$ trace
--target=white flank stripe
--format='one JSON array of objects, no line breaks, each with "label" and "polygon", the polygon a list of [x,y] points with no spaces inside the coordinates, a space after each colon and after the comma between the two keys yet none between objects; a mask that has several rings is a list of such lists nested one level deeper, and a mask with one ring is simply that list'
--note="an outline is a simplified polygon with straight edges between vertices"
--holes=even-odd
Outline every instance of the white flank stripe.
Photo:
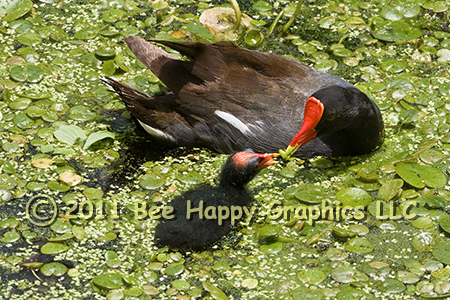
[{"label": "white flank stripe", "polygon": [[215,113],[218,116],[240,131],[244,134],[250,134],[251,132],[248,126],[240,120],[231,114],[229,113],[218,110],[216,110]]},{"label": "white flank stripe", "polygon": [[153,136],[167,139],[172,141],[176,141],[175,140],[171,135],[167,134],[162,131],[158,129],[156,129],[142,122],[138,119],[139,124],[143,127],[146,132]]}]

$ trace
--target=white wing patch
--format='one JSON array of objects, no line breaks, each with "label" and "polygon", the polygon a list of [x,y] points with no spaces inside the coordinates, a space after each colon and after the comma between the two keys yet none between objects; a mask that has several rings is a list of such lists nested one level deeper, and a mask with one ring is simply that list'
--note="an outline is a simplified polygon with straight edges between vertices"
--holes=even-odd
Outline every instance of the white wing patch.
[{"label": "white wing patch", "polygon": [[160,130],[152,127],[142,122],[138,119],[139,124],[143,127],[146,132],[155,137],[163,138],[175,142],[175,140],[171,135],[167,134]]},{"label": "white wing patch", "polygon": [[229,124],[233,126],[244,134],[252,134],[252,133],[248,125],[247,125],[237,118],[231,114],[223,111],[217,110],[214,113],[222,119],[229,123]]}]

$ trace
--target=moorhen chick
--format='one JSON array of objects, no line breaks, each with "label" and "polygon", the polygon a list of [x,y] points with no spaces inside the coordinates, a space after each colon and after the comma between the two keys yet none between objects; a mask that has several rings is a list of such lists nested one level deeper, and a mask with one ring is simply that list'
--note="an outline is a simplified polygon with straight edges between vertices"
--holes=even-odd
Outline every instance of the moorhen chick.
[{"label": "moorhen chick", "polygon": [[[253,198],[244,186],[255,177],[260,170],[276,163],[271,159],[279,154],[259,154],[247,149],[245,152],[238,152],[228,158],[221,172],[219,187],[203,187],[192,190],[174,198],[166,205],[174,209],[169,215],[170,218],[163,219],[156,227],[155,240],[156,244],[182,250],[200,250],[212,244],[228,233],[239,220],[232,220],[232,215],[238,216],[238,206],[241,210],[243,221],[248,217],[244,210]],[[226,217],[225,209],[229,211],[230,216]],[[200,218],[199,208],[202,208],[202,218]],[[230,211],[234,207],[234,214]],[[215,215],[217,219],[210,219]],[[189,218],[187,215],[189,210]]]},{"label": "moorhen chick", "polygon": [[369,153],[380,145],[384,126],[379,109],[371,99],[353,85],[335,76],[321,72],[311,67],[289,58],[264,52],[242,49],[230,42],[221,42],[209,44],[189,42],[151,41],[169,47],[186,56],[189,60],[178,60],[165,51],[139,37],[129,36],[125,40],[129,48],[143,64],[149,68],[171,91],[164,94],[150,97],[122,83],[110,78],[103,79],[124,101],[129,111],[150,134],[178,146],[205,147],[221,153],[231,153],[249,148],[262,153],[272,153],[289,146],[283,156],[311,157],[316,155],[335,156],[345,156]]}]

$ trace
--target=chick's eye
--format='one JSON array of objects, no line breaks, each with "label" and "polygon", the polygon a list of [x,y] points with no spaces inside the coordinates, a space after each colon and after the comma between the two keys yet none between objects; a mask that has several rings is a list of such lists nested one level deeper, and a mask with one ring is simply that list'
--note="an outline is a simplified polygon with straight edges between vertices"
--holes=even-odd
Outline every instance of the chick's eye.
[{"label": "chick's eye", "polygon": [[257,157],[253,157],[249,159],[249,161],[248,166],[252,168],[257,168],[257,167],[259,164],[261,160],[261,158]]}]

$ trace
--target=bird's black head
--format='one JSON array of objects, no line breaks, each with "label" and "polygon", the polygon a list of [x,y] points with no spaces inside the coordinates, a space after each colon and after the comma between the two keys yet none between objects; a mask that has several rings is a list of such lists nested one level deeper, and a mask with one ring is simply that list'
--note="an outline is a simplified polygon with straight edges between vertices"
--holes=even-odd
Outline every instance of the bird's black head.
[{"label": "bird's black head", "polygon": [[299,132],[289,145],[283,156],[288,157],[311,140],[318,136],[330,149],[333,155],[352,155],[356,154],[367,153],[374,149],[380,142],[383,129],[383,124],[381,115],[375,103],[365,94],[353,86],[345,87],[333,85],[322,89],[313,94],[306,102],[303,124]]},{"label": "bird's black head", "polygon": [[271,165],[277,164],[271,159],[279,154],[265,154],[255,153],[249,149],[242,152],[238,152],[230,156],[227,160],[222,170],[220,182],[221,186],[227,186],[242,187],[250,181],[263,169]]},{"label": "bird's black head", "polygon": [[375,105],[369,97],[355,87],[349,87],[331,86],[320,90],[313,94],[312,96],[320,101],[324,105],[323,114],[315,128],[318,136],[331,133],[337,131],[353,126],[355,122],[359,124],[371,120],[366,119],[369,118],[373,112]]}]

